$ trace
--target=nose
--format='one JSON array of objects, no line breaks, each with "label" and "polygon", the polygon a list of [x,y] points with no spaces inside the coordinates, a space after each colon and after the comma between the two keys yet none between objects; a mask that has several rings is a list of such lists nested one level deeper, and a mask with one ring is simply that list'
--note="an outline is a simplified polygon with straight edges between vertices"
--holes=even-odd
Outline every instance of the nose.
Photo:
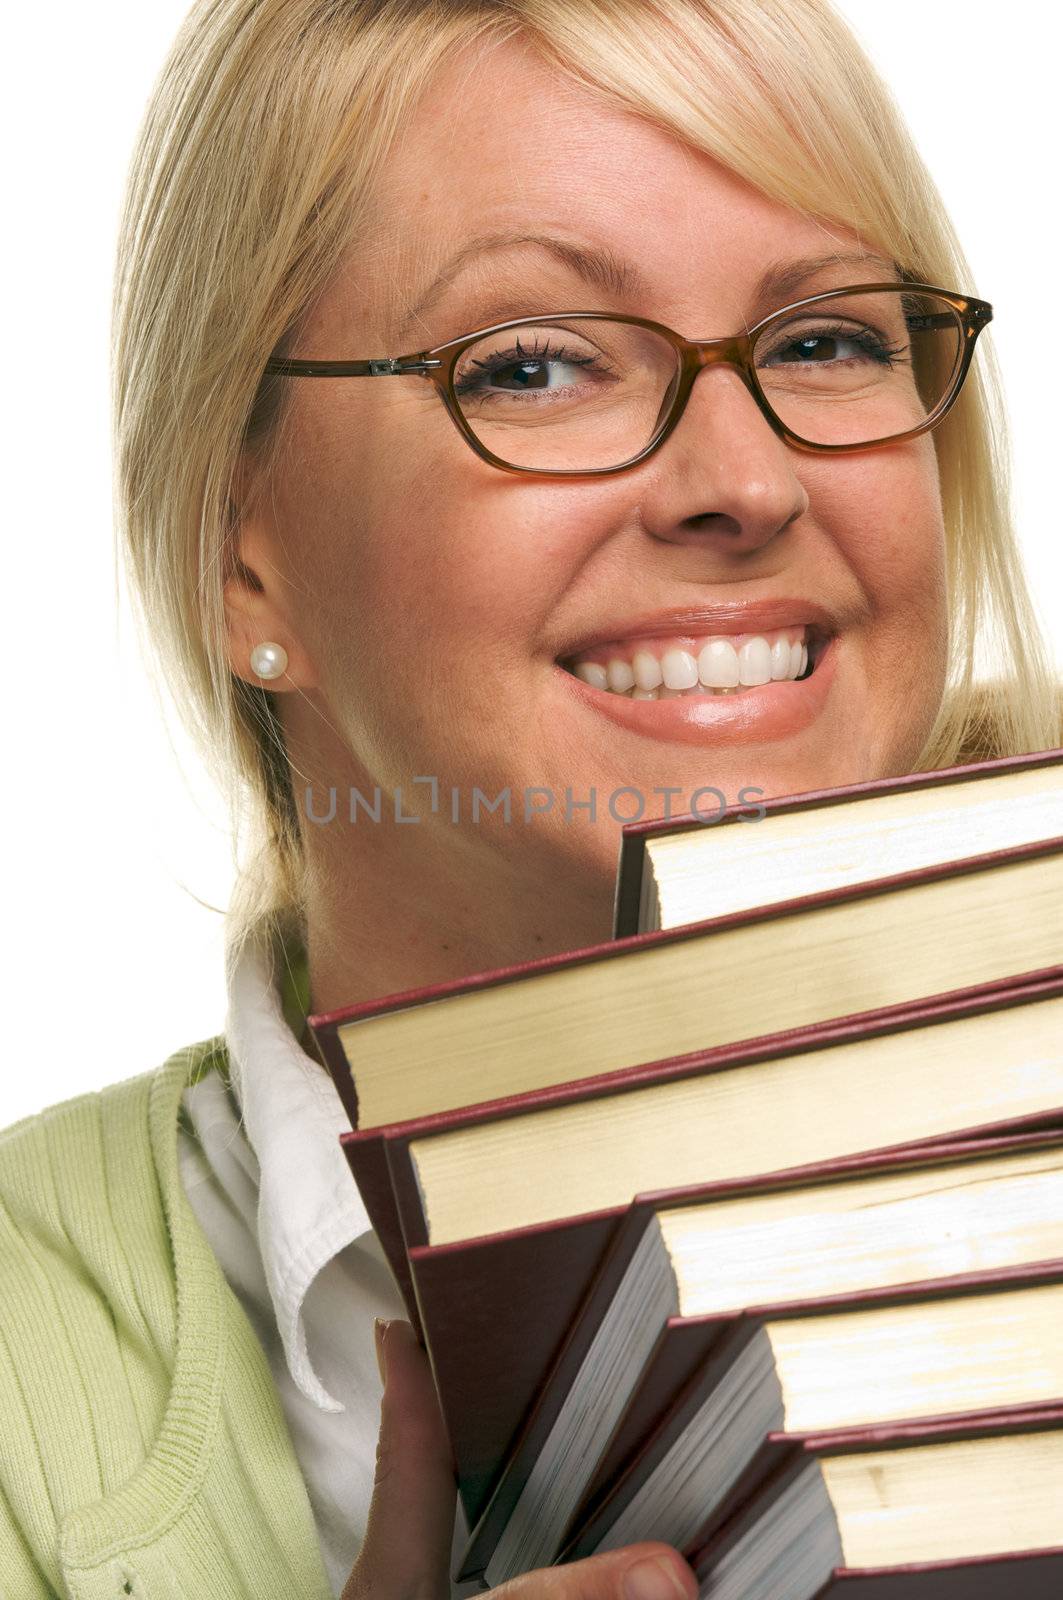
[{"label": "nose", "polygon": [[652,536],[677,544],[711,544],[722,552],[755,552],[786,529],[809,508],[809,496],[796,470],[800,458],[771,427],[740,368],[728,361],[718,342],[704,341],[700,351],[702,363],[677,426],[646,464],[641,508],[643,525]]}]

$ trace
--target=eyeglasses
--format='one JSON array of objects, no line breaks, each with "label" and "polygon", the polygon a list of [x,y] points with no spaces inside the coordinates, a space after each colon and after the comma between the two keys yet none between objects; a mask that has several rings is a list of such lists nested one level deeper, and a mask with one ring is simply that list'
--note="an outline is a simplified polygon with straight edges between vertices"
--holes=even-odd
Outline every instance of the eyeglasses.
[{"label": "eyeglasses", "polygon": [[463,439],[481,459],[502,470],[553,477],[603,475],[629,469],[659,449],[679,422],[699,372],[714,364],[734,368],[775,434],[798,449],[823,453],[868,449],[915,437],[938,425],[957,398],[972,361],[975,340],[994,315],[989,303],[936,287],[895,282],[863,284],[823,292],[775,311],[746,332],[714,340],[689,340],[654,320],[597,311],[564,312],[503,322],[409,356],[349,361],[271,357],[266,372],[307,377],[418,376],[431,381]]}]

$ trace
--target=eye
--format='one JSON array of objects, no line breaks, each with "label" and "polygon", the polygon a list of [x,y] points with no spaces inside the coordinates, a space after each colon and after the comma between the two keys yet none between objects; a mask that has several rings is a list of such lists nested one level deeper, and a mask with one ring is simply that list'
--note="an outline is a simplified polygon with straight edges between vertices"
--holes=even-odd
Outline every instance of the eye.
[{"label": "eye", "polygon": [[598,355],[545,340],[542,344],[536,339],[530,348],[522,345],[519,336],[513,344],[468,357],[455,380],[455,392],[459,399],[472,396],[482,399],[508,394],[519,395],[536,391],[549,393],[572,388],[579,375],[606,378],[611,374]]},{"label": "eye", "polygon": [[842,362],[873,363],[888,367],[907,350],[904,344],[892,344],[871,327],[830,324],[800,330],[773,330],[767,337],[768,348],[763,349],[758,345],[756,356],[758,366],[799,365],[819,366]]}]

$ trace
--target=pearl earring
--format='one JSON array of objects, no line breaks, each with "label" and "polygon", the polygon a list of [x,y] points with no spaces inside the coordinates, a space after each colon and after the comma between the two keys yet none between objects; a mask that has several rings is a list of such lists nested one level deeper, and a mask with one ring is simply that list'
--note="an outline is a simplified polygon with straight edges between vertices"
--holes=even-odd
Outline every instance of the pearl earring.
[{"label": "pearl earring", "polygon": [[287,653],[281,645],[273,642],[264,642],[255,646],[250,653],[250,665],[255,674],[263,679],[273,679],[279,677],[285,673],[288,663]]}]

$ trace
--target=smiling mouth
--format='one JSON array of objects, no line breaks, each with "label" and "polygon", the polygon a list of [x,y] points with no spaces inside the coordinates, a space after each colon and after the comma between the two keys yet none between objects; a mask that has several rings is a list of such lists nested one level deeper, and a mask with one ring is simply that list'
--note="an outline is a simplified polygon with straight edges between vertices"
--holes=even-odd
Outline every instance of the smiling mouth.
[{"label": "smiling mouth", "polygon": [[615,641],[557,660],[557,665],[593,689],[629,699],[648,700],[746,695],[765,685],[803,681],[810,677],[832,635],[816,624],[797,624],[758,633],[708,633]]}]

